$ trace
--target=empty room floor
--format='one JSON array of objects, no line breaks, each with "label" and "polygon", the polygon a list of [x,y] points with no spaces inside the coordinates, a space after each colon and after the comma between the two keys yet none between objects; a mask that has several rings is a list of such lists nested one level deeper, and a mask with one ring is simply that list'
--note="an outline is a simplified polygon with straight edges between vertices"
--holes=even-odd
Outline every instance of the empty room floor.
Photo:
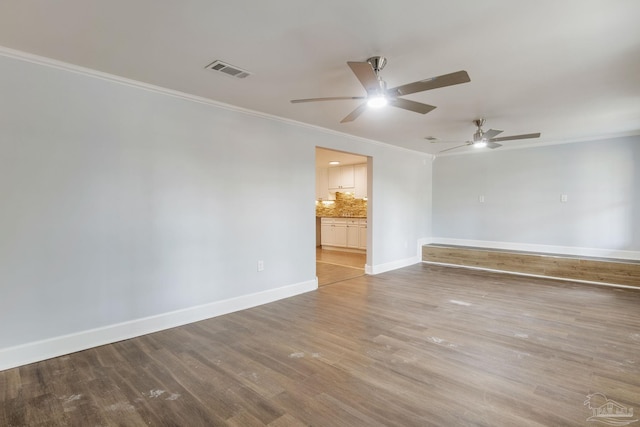
[{"label": "empty room floor", "polygon": [[316,248],[316,275],[318,278],[318,285],[323,286],[364,275],[365,273],[364,268],[366,261],[366,254],[339,251]]},{"label": "empty room floor", "polygon": [[372,276],[359,276],[311,292],[239,312],[17,368],[0,372],[0,425],[15,426],[76,425],[187,426],[585,426],[608,407],[618,410],[616,421],[635,420],[640,407],[640,291],[422,264]]}]

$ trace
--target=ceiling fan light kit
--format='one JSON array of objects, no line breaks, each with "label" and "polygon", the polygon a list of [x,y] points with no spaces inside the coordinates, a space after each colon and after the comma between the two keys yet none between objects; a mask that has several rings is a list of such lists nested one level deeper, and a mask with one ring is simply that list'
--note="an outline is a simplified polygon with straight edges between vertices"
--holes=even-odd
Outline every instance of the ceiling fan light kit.
[{"label": "ceiling fan light kit", "polygon": [[369,57],[366,62],[346,62],[367,92],[367,96],[353,96],[313,98],[291,100],[292,103],[344,100],[363,100],[361,104],[342,120],[341,123],[353,121],[365,111],[367,107],[378,108],[388,105],[425,115],[437,107],[403,98],[401,96],[423,91],[469,82],[470,78],[465,70],[422,80],[388,89],[385,81],[380,77],[379,73],[385,66],[387,62],[386,58],[381,56]]},{"label": "ceiling fan light kit", "polygon": [[385,106],[388,105],[388,101],[386,97],[383,95],[381,96],[375,96],[368,98],[367,105],[368,107],[375,108],[380,108]]},{"label": "ceiling fan light kit", "polygon": [[[441,153],[467,146],[472,146],[475,148],[482,148],[487,147],[490,149],[494,149],[502,146],[502,144],[498,144],[497,141],[506,141],[524,139],[539,138],[541,134],[537,133],[525,134],[496,138],[497,135],[503,132],[502,130],[489,129],[488,131],[483,131],[482,127],[485,122],[485,118],[477,119],[473,121],[477,128],[476,132],[474,133],[471,141],[468,141],[464,144],[443,150],[438,153]],[[432,137],[427,137],[428,140],[433,143],[442,142]]]}]

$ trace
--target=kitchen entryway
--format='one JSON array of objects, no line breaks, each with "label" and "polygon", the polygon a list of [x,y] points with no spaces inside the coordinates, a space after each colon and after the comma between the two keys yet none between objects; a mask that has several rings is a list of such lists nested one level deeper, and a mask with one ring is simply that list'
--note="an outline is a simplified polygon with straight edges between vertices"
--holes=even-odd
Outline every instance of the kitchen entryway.
[{"label": "kitchen entryway", "polygon": [[366,261],[366,254],[360,253],[352,253],[340,251],[328,250],[324,250],[320,248],[316,248],[316,274],[318,278],[318,285],[323,286],[360,276],[365,274],[364,268]]},{"label": "kitchen entryway", "polygon": [[365,275],[366,253],[368,245],[368,218],[369,214],[368,197],[371,159],[360,155],[316,147],[316,273],[319,287]]}]

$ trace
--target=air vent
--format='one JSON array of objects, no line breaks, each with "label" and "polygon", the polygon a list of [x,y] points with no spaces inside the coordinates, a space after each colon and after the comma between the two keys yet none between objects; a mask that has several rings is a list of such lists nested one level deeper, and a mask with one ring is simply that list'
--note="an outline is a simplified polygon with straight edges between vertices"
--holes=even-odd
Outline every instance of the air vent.
[{"label": "air vent", "polygon": [[210,64],[205,67],[207,69],[225,74],[229,76],[241,79],[245,78],[251,75],[251,73],[238,67],[232,65],[218,60],[217,60]]}]

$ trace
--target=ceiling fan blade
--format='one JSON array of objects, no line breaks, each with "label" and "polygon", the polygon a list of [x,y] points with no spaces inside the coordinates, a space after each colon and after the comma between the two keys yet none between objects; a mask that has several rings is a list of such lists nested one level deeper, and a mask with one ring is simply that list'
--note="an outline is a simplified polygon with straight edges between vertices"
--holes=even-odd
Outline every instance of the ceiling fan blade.
[{"label": "ceiling fan blade", "polygon": [[494,149],[502,146],[502,144],[498,144],[494,142],[490,141],[487,142],[487,147],[491,149]]},{"label": "ceiling fan blade", "polygon": [[371,65],[367,62],[346,62],[351,69],[355,75],[364,87],[368,93],[372,91],[376,91],[380,88],[380,84],[377,76]]},{"label": "ceiling fan blade", "polygon": [[386,92],[393,96],[398,96],[444,87],[463,83],[470,82],[470,78],[465,70],[456,72],[431,78],[403,85],[390,89]]},{"label": "ceiling fan blade", "polygon": [[467,146],[472,145],[472,143],[465,143],[465,144],[457,146],[443,150],[442,150],[437,153],[441,153],[456,149]]},{"label": "ceiling fan blade", "polygon": [[490,129],[482,134],[483,138],[490,139],[494,138],[494,137],[503,132],[504,131],[500,130]]},{"label": "ceiling fan blade", "polygon": [[363,103],[359,106],[343,119],[342,119],[340,123],[344,123],[353,121],[354,120],[360,116],[366,109],[367,107],[367,103]]},{"label": "ceiling fan blade", "polygon": [[314,102],[321,101],[326,101],[345,100],[349,100],[356,99],[361,100],[366,99],[366,97],[360,96],[358,97],[332,97],[318,98],[298,99],[292,100],[289,102],[294,103]]},{"label": "ceiling fan blade", "polygon": [[541,133],[532,133],[530,134],[525,134],[510,136],[490,139],[491,142],[503,141],[514,140],[523,139],[536,138],[540,137]]},{"label": "ceiling fan blade", "polygon": [[437,107],[430,105],[409,100],[400,98],[396,98],[389,100],[389,104],[395,107],[401,108],[407,110],[422,114],[426,114]]}]

